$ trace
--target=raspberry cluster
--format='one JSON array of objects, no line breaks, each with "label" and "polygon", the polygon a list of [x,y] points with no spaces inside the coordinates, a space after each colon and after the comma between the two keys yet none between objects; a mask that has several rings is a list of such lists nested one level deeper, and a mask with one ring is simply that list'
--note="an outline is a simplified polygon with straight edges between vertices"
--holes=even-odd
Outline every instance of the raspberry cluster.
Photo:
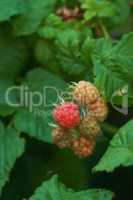
[{"label": "raspberry cluster", "polygon": [[[92,83],[84,81],[80,81],[79,83],[75,84],[72,86],[72,90],[73,100],[70,102],[65,102],[61,105],[57,105],[53,111],[52,116],[53,114],[53,118],[57,125],[57,128],[52,129],[52,134],[53,142],[60,148],[68,148],[72,149],[75,154],[80,158],[84,158],[90,156],[93,152],[95,145],[95,141],[96,137],[100,134],[101,130],[100,125],[106,118],[108,113],[108,109],[107,105],[104,100],[100,95],[99,91],[98,90]],[[82,116],[80,112],[80,108],[81,106],[84,110],[84,116]]]}]

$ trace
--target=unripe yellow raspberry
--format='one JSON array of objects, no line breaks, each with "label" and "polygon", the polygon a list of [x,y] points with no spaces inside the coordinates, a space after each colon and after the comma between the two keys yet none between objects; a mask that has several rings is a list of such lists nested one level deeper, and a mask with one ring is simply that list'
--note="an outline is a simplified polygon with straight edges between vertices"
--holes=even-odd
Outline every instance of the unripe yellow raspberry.
[{"label": "unripe yellow raspberry", "polygon": [[72,142],[72,138],[71,138],[69,133],[68,130],[66,130],[60,127],[56,127],[58,128],[54,128],[52,131],[52,135],[53,143],[57,145],[60,149],[67,148],[69,148],[70,147]]},{"label": "unripe yellow raspberry", "polygon": [[93,104],[88,104],[86,108],[87,110],[87,115],[88,115],[95,118],[97,121],[102,122],[105,120],[106,120],[108,113],[108,107],[105,101],[101,98],[99,98],[98,101]]},{"label": "unripe yellow raspberry", "polygon": [[79,126],[81,134],[82,135],[90,138],[94,138],[100,134],[101,130],[100,126],[96,119],[88,115],[86,117],[85,116],[81,122],[80,126]]},{"label": "unripe yellow raspberry", "polygon": [[100,95],[98,90],[92,83],[85,81],[80,81],[79,83],[74,86],[73,91],[73,96],[74,100],[75,100],[79,103],[83,105],[85,105],[96,102],[98,99]]},{"label": "unripe yellow raspberry", "polygon": [[80,138],[74,141],[73,140],[72,148],[75,154],[76,155],[80,158],[85,158],[91,155],[93,152],[95,146],[95,142],[92,140],[82,136]]}]

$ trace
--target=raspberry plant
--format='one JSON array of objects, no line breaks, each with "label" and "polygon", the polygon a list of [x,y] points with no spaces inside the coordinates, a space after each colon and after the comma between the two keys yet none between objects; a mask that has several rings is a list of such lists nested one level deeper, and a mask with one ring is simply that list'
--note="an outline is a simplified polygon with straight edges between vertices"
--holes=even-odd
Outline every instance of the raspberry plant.
[{"label": "raspberry plant", "polygon": [[133,157],[133,65],[133,4],[132,0],[20,0],[0,0],[0,200],[7,200],[89,200],[119,200],[132,199]]}]

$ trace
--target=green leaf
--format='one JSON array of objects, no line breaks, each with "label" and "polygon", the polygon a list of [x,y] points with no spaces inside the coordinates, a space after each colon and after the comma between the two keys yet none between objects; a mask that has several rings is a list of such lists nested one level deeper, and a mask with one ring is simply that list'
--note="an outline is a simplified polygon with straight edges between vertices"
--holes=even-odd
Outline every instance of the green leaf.
[{"label": "green leaf", "polygon": [[42,37],[46,39],[55,39],[58,33],[59,33],[67,27],[67,24],[63,22],[59,16],[52,14],[50,14],[46,20],[45,23],[45,25],[41,27],[38,31],[38,34]]},{"label": "green leaf", "polygon": [[[94,67],[93,72],[94,70],[95,80],[95,84],[99,89],[100,91],[107,101],[111,102],[112,98],[112,97],[115,93],[116,99],[117,100],[115,100],[117,104],[121,104],[118,99],[119,99],[119,95],[117,95],[117,92],[124,87],[127,86],[131,88],[133,77],[133,67],[132,69],[133,62],[132,49],[131,51],[133,40],[133,34],[131,33],[126,35],[118,42],[118,43],[114,45],[111,41],[104,38],[103,38],[96,40],[90,40],[90,44],[88,44],[88,53],[91,55]],[[132,90],[129,90],[129,98],[131,98],[132,94]]]},{"label": "green leaf", "polygon": [[45,22],[45,24],[38,30],[38,34],[46,40],[44,40],[38,41],[36,46],[35,49],[35,53],[38,60],[46,66],[48,62],[49,64],[50,70],[52,67],[52,71],[58,69],[58,71],[61,67],[63,70],[69,74],[76,75],[80,75],[78,74],[84,73],[89,63],[88,59],[85,54],[84,43],[84,42],[88,36],[92,37],[92,34],[89,28],[84,25],[83,23],[75,21],[69,22],[67,23],[61,20],[62,19],[57,16],[52,14],[50,14]]},{"label": "green leaf", "polygon": [[63,31],[59,34],[58,35],[55,42],[57,50],[57,58],[58,58],[61,65],[64,70],[65,71],[70,74],[80,74],[85,71],[86,67],[83,60],[81,52],[82,45],[81,44],[80,38],[80,34],[74,30],[68,29],[64,31]]},{"label": "green leaf", "polygon": [[[29,95],[28,103],[24,110],[20,110],[15,117],[14,120],[15,127],[21,132],[24,132],[33,137],[43,141],[51,142],[51,129],[49,123],[52,123],[51,114],[53,108],[53,104],[58,102],[58,96],[61,91],[65,91],[66,86],[65,82],[58,77],[45,70],[41,69],[37,69],[33,70],[27,74],[27,76],[23,84],[23,88],[27,88],[26,90],[28,95]],[[26,105],[26,99],[25,99],[22,104],[22,105]],[[40,103],[40,97],[42,101]]]},{"label": "green leaf", "polygon": [[25,46],[21,40],[13,38],[9,36],[3,32],[2,34],[0,31],[0,76],[9,79],[13,79],[17,77],[20,72],[23,68],[27,61],[27,51]]},{"label": "green leaf", "polygon": [[[40,68],[35,68],[37,69],[32,70],[29,72],[28,72],[26,77],[22,85],[27,86],[31,92],[40,92],[40,93],[44,99],[43,98],[44,102],[38,106],[36,107],[52,107],[54,103],[56,103],[58,96],[59,93],[64,91],[66,88],[66,83],[59,77],[51,73],[46,70],[44,70]],[[36,97],[34,100],[36,101]],[[38,102],[38,97],[37,100]]]},{"label": "green leaf", "polygon": [[132,51],[133,43],[133,32],[132,32],[125,35],[124,35],[117,45],[114,46],[109,53],[109,55],[108,56],[111,61],[110,68],[113,72],[116,72],[116,75],[122,79],[125,80],[129,81],[127,82],[133,81],[133,49]]},{"label": "green leaf", "polygon": [[[106,100],[110,102],[113,94],[118,90],[126,85],[127,85],[126,81],[121,79],[114,73],[113,72],[109,66],[110,60],[107,55],[109,54],[113,47],[112,41],[102,38],[101,39],[94,41],[91,42],[94,49],[93,49],[91,53],[92,55],[92,59],[94,67],[95,83],[95,84],[99,89],[101,93],[104,97]],[[106,58],[106,63],[105,61]]]},{"label": "green leaf", "polygon": [[43,68],[50,70],[55,73],[58,74],[60,73],[61,68],[57,58],[56,55],[57,52],[56,51],[55,45],[53,44],[54,43],[43,39],[38,39],[35,45],[35,47],[34,51],[36,59]]},{"label": "green leaf", "polygon": [[106,66],[98,62],[95,62],[94,73],[96,77],[95,80],[95,84],[99,89],[104,98],[109,102],[111,102],[111,99],[112,97],[115,93],[116,92],[122,88],[126,85],[128,84],[124,81],[118,78],[118,77],[113,74],[111,70],[108,69],[110,68],[106,68]]},{"label": "green leaf", "polygon": [[44,20],[54,7],[56,0],[37,0],[27,0],[27,11],[23,14],[15,19],[13,22],[14,33],[17,35],[29,35],[37,31],[38,28],[42,22]]},{"label": "green leaf", "polygon": [[85,12],[84,16],[85,20],[90,20],[95,17],[104,18],[109,17],[113,15],[115,11],[115,9],[113,5],[113,4],[108,1],[104,0],[96,1],[98,0],[80,0],[82,9],[86,10],[85,11]]},{"label": "green leaf", "polygon": [[62,184],[58,181],[58,176],[53,176],[50,180],[46,181],[36,190],[34,195],[28,200],[41,200],[45,199],[50,200],[76,200],[74,199],[81,200],[111,200],[113,197],[113,193],[110,192],[106,190],[102,189],[91,189],[86,191],[78,192],[74,192],[73,190],[69,189],[68,189]]},{"label": "green leaf", "polygon": [[0,190],[2,189],[5,184],[8,180],[9,178],[9,174],[15,163],[16,159],[20,157],[24,151],[24,144],[25,144],[24,140],[19,137],[19,133],[14,129],[10,127],[9,127],[6,129],[2,123],[1,121],[0,123]]},{"label": "green leaf", "polygon": [[11,104],[16,104],[18,103],[16,90],[12,90],[11,92],[10,88],[14,87],[14,85],[12,81],[10,80],[4,79],[0,77],[0,115],[5,116],[12,114],[13,112],[17,110],[17,107],[15,107]]},{"label": "green leaf", "polygon": [[52,142],[51,133],[51,129],[52,129],[49,124],[50,124],[52,120],[51,119],[48,111],[43,111],[38,109],[37,113],[32,113],[26,110],[23,110],[19,112],[15,115],[14,122],[15,128],[19,131],[26,133],[30,136],[39,140],[50,143]]},{"label": "green leaf", "polygon": [[[115,7],[115,14],[112,16],[111,20],[111,24],[113,24],[118,26],[119,24],[123,24],[125,22],[127,23],[128,18],[130,13],[130,9],[129,2],[128,0],[112,0],[112,2]],[[124,9],[124,13],[123,11]]]},{"label": "green leaf", "polygon": [[0,21],[10,20],[9,19],[9,18],[15,15],[20,14],[24,12],[26,8],[26,1],[24,0],[1,0],[0,3]]},{"label": "green leaf", "polygon": [[132,132],[133,128],[133,120],[130,120],[128,123],[121,128],[120,129],[116,134],[111,141],[109,146],[106,152],[94,169],[94,171],[103,171],[112,172],[116,167],[123,166],[128,166],[133,165],[133,136]]},{"label": "green leaf", "polygon": [[92,36],[92,32],[91,31],[85,24],[80,21],[73,20],[66,23],[66,21],[62,20],[60,17],[52,13],[52,14],[49,15],[45,21],[45,22],[38,30],[38,34],[45,39],[56,39],[58,36],[66,31],[73,31],[80,33],[82,38],[90,36]]}]

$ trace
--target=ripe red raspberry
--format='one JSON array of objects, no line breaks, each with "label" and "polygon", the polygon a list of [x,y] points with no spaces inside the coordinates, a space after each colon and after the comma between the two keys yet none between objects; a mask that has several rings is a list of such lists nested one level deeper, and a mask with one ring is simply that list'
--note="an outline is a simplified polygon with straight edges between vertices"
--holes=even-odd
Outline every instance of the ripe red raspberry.
[{"label": "ripe red raspberry", "polygon": [[100,95],[98,90],[92,83],[84,81],[80,81],[73,89],[74,89],[73,92],[73,96],[74,100],[75,100],[80,103],[84,105],[85,105],[96,102]]},{"label": "ripe red raspberry", "polygon": [[97,121],[102,122],[105,120],[106,120],[108,113],[108,107],[104,100],[101,98],[99,98],[98,101],[93,104],[88,104],[87,107],[87,114],[92,117],[94,117]]},{"label": "ripe red raspberry", "polygon": [[70,102],[66,102],[62,105],[60,105],[55,108],[53,112],[53,117],[54,119],[61,127],[66,128],[73,128],[79,125],[80,121],[80,114],[79,107],[75,104]]},{"label": "ripe red raspberry", "polygon": [[70,147],[72,142],[72,138],[69,133],[69,132],[64,129],[60,127],[56,127],[58,128],[54,128],[52,131],[52,135],[53,143],[56,144],[60,149],[61,147],[61,149]]},{"label": "ripe red raspberry", "polygon": [[74,141],[72,145],[72,148],[75,154],[76,155],[80,158],[84,158],[90,156],[93,152],[95,146],[95,142],[92,140],[85,137],[81,136],[79,139]]},{"label": "ripe red raspberry", "polygon": [[96,119],[90,116],[86,116],[86,118],[85,116],[81,122],[80,126],[79,126],[81,134],[82,135],[90,138],[94,138],[100,134],[101,130],[100,126],[96,120]]}]

